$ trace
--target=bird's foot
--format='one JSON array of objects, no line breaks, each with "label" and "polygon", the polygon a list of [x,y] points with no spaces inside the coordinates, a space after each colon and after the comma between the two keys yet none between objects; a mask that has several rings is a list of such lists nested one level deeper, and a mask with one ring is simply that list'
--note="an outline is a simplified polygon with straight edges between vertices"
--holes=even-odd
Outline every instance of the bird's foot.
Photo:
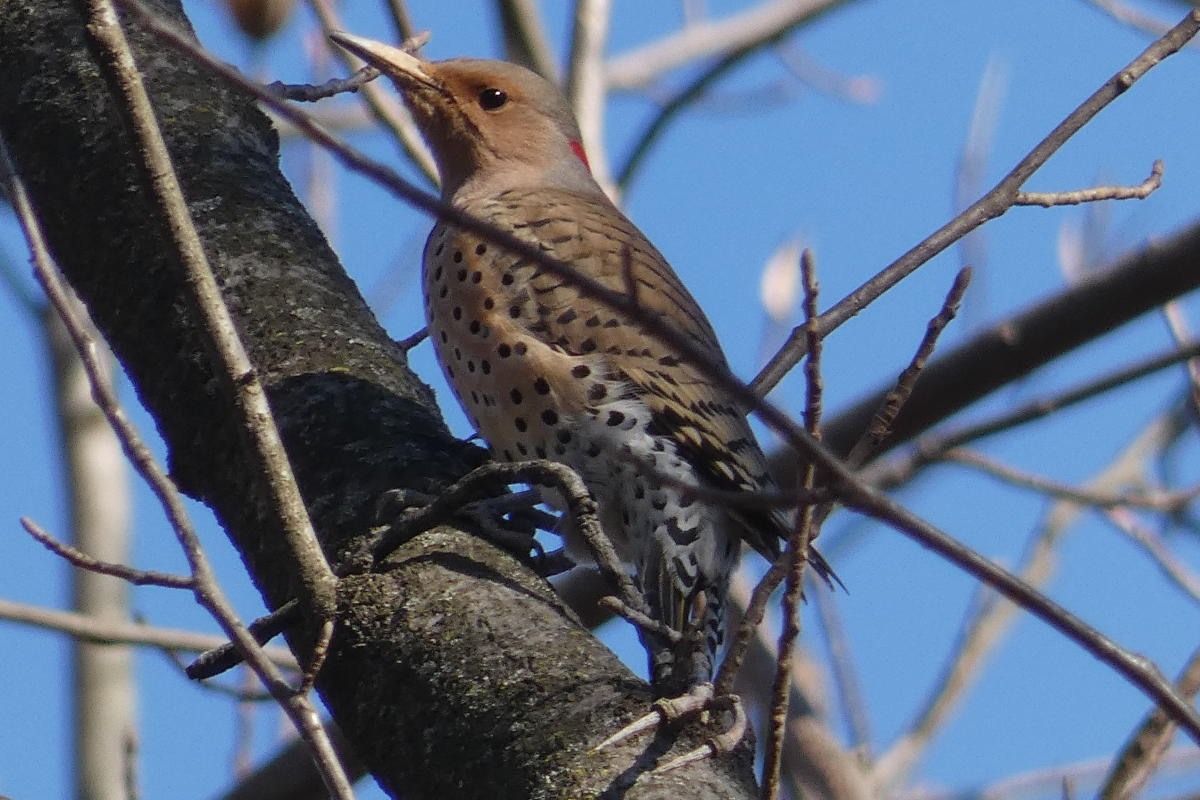
[{"label": "bird's foot", "polygon": [[549,523],[544,518],[557,519],[534,507],[542,501],[536,491],[511,493],[451,504],[446,502],[446,495],[434,496],[410,489],[394,489],[383,493],[376,507],[375,517],[388,531],[369,547],[375,558],[379,559],[411,537],[443,522],[453,522],[467,526],[489,541],[519,557],[526,558],[534,551],[539,562],[546,562],[547,575],[559,568],[557,555],[545,553],[534,537],[537,529]]},{"label": "bird's foot", "polygon": [[711,683],[705,682],[694,686],[686,693],[676,697],[659,699],[653,704],[651,712],[636,720],[592,748],[593,752],[609,747],[632,736],[699,715],[702,720],[716,712],[726,712],[732,716],[732,723],[721,732],[711,737],[702,745],[655,768],[652,774],[661,774],[694,762],[731,753],[745,735],[748,723],[740,698],[734,694],[716,697]]}]

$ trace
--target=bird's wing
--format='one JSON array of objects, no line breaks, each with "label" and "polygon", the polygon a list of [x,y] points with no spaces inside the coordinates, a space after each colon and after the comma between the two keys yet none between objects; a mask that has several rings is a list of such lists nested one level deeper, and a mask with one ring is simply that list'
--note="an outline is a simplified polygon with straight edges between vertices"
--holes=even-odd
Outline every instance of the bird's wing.
[{"label": "bird's wing", "polygon": [[[521,317],[532,321],[527,329],[540,340],[566,354],[600,360],[611,375],[648,406],[652,415],[651,432],[669,437],[709,488],[734,491],[772,490],[776,487],[767,470],[766,460],[751,431],[742,408],[692,364],[687,363],[637,322],[641,314],[657,316],[691,339],[706,356],[723,366],[727,363],[709,321],[665,259],[628,219],[604,198],[550,191],[537,192],[536,203],[519,191],[502,194],[479,212],[487,218],[501,216],[516,234],[611,289],[636,296],[638,314],[621,313],[586,295],[568,280],[531,262],[507,265],[519,275],[510,300],[528,305]],[[787,534],[788,524],[782,513],[769,509],[729,506],[729,513],[741,526],[744,540],[769,559],[779,552],[779,538]]]}]

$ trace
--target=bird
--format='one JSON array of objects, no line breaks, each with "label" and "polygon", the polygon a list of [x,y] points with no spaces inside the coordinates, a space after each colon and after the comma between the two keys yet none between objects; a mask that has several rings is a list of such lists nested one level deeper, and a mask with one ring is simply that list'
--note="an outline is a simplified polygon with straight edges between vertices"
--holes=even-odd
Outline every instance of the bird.
[{"label": "bird", "polygon": [[[332,40],[392,79],[437,162],[444,203],[517,238],[611,290],[636,298],[636,313],[606,305],[557,272],[466,227],[441,219],[430,232],[423,255],[422,282],[428,333],[448,383],[469,420],[499,461],[547,459],[568,465],[580,475],[597,504],[602,527],[642,593],[651,617],[677,632],[691,631],[702,644],[683,651],[654,635],[647,637],[652,685],[665,694],[709,684],[721,643],[728,585],[743,541],[768,559],[775,559],[792,523],[781,510],[711,503],[686,490],[688,486],[755,493],[777,489],[741,405],[703,370],[646,330],[645,319],[661,319],[724,370],[728,365],[711,323],[665,258],[609,198],[591,173],[579,127],[568,101],[554,84],[526,68],[508,62],[462,58],[434,62],[380,42],[337,31]],[[567,528],[564,548],[575,563],[588,563],[591,553]],[[810,549],[810,564],[825,578],[833,574],[820,554]]]}]

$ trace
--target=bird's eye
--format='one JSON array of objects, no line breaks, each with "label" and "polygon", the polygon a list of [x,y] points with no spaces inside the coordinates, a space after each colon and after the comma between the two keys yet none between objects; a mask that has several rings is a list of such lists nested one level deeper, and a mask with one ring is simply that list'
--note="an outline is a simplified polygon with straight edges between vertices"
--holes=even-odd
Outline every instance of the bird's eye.
[{"label": "bird's eye", "polygon": [[507,94],[502,90],[495,88],[486,88],[479,93],[479,103],[482,108],[489,111],[498,109],[504,105],[508,99]]}]

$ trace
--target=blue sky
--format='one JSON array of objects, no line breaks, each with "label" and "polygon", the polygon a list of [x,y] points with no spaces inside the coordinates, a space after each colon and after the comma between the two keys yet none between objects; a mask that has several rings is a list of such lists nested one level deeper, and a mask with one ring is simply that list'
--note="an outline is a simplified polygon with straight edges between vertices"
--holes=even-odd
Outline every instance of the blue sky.
[{"label": "blue sky", "polygon": [[[763,314],[757,297],[761,266],[782,242],[797,235],[816,252],[825,308],[944,223],[952,213],[955,170],[982,76],[990,63],[1004,81],[981,192],[997,180],[1070,110],[1147,45],[1148,37],[1107,19],[1082,0],[1016,0],[1004,4],[944,0],[849,3],[791,38],[788,45],[825,70],[879,81],[879,101],[863,106],[792,83],[785,97],[767,98],[761,90],[787,83],[785,70],[771,53],[752,58],[720,85],[714,99],[680,118],[654,151],[626,200],[627,211],[671,261],[712,319],[737,372],[753,376],[762,350]],[[1113,753],[1146,709],[1145,699],[1106,668],[1038,622],[1023,618],[985,668],[974,689],[916,771],[920,784],[949,789],[979,787],[1016,772]],[[834,564],[850,591],[837,597],[861,674],[877,752],[901,731],[937,676],[974,588],[973,581],[892,531],[861,525],[854,547],[835,550]],[[1108,205],[1104,253],[1112,258],[1193,221],[1200,174],[1200,58],[1194,49],[1166,61],[1070,142],[1026,187],[1046,191],[1142,181],[1156,157],[1166,164],[1164,187],[1147,200]],[[59,608],[66,604],[66,569],[20,531],[16,518],[27,514],[62,535],[65,521],[43,350],[37,329],[10,293],[0,294],[4,422],[0,427],[0,471],[9,476],[0,492],[0,595]],[[1067,532],[1049,591],[1055,599],[1173,675],[1195,644],[1197,606],[1164,584],[1153,565],[1092,512]],[[64,639],[1,622],[0,702],[10,723],[0,729],[0,793],[22,798],[67,796],[70,788]],[[229,702],[188,684],[160,654],[140,653],[143,796],[206,797],[227,782],[234,720]],[[368,299],[390,296],[381,318],[397,339],[421,327],[416,269],[429,221],[358,176],[337,175],[330,239]],[[1100,471],[1182,388],[1182,373],[1171,371],[987,444],[986,453],[1038,473],[1077,483]],[[833,412],[886,381],[905,364],[962,260],[952,249],[828,339],[826,353],[826,408]],[[982,230],[984,253],[962,315],[945,337],[951,343],[1063,286],[1056,250],[1064,230],[1079,230],[1093,209],[1015,209]],[[1043,499],[959,468],[944,465],[900,494],[913,509],[991,557],[1013,565],[1047,507]],[[967,413],[994,412],[1169,346],[1162,319],[1146,317],[994,396]],[[490,4],[411,1],[416,26],[433,31],[427,57],[499,55]],[[652,40],[678,25],[678,4],[617,0],[610,53]],[[136,488],[136,566],[181,570],[183,561],[145,490]],[[153,623],[211,631],[215,628],[183,593],[138,588],[134,606]],[[300,83],[314,78],[302,61],[311,20],[301,12],[263,61],[270,78]],[[247,64],[248,49],[213,2],[188,2],[202,41],[226,60]],[[619,163],[654,109],[644,96],[616,96],[610,104],[607,145]],[[247,618],[260,607],[222,533],[196,508],[219,568]],[[349,31],[378,38],[391,35],[372,2],[344,9]],[[28,278],[22,244],[10,219],[0,216],[0,246],[21,277]],[[302,196],[312,153],[292,142],[282,160]],[[1197,482],[1200,453],[1189,438],[1174,466],[1177,486]],[[448,400],[427,345],[413,351],[413,366]],[[259,714],[258,752],[272,751],[282,725],[266,710]],[[1200,551],[1190,533],[1176,532],[1168,540],[1184,562],[1200,569]],[[393,164],[399,159],[382,137],[358,132],[351,141]],[[796,410],[804,392],[798,376],[785,381],[773,399]],[[1183,15],[1181,3],[1145,2],[1136,6],[1173,22]],[[568,28],[566,13],[551,1],[546,23],[556,41]],[[615,625],[614,645],[636,665],[642,657]],[[127,386],[123,394],[144,431],[154,430]],[[456,433],[470,433],[456,408],[443,406]],[[854,520],[841,514],[825,528],[830,540]],[[712,1],[708,11],[720,17],[741,4]],[[804,638],[821,654],[816,627],[807,624]],[[1200,324],[1195,298],[1183,304],[1194,326]]]}]

